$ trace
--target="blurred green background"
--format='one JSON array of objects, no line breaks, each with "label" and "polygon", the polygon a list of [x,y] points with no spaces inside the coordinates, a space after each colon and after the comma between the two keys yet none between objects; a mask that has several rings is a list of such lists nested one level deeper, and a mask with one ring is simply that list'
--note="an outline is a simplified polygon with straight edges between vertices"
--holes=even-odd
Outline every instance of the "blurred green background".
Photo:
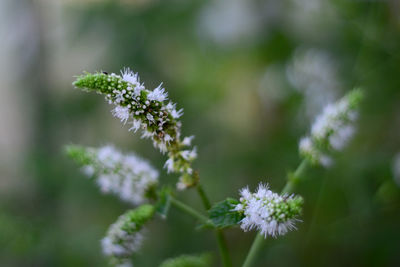
[{"label": "blurred green background", "polygon": [[[128,207],[113,196],[103,195],[62,152],[62,145],[72,143],[94,146],[112,143],[126,151],[132,150],[147,158],[161,170],[165,158],[152,148],[151,142],[141,140],[110,115],[110,107],[100,96],[86,94],[72,88],[73,76],[85,71],[103,70],[117,73],[124,65],[138,72],[148,88],[155,88],[161,81],[169,92],[170,98],[184,108],[183,135],[195,134],[199,157],[194,166],[199,169],[203,185],[213,201],[238,196],[238,190],[247,185],[254,189],[259,181],[268,182],[274,191],[281,191],[288,173],[300,163],[297,147],[299,139],[308,132],[314,118],[326,104],[338,98],[355,86],[362,86],[366,92],[357,133],[350,146],[336,156],[336,164],[329,169],[315,168],[308,172],[307,179],[297,191],[305,198],[304,214],[299,229],[275,240],[269,240],[256,266],[400,266],[400,164],[395,163],[396,155],[400,150],[400,3],[396,0],[330,0],[215,0],[211,1],[155,0],[122,0],[116,1],[86,0],[2,0],[0,4],[0,124],[0,266],[106,266],[99,243],[108,227]],[[149,227],[143,249],[134,258],[134,266],[156,266],[165,258],[187,253],[214,252],[216,247],[212,232],[196,231],[192,218],[173,209],[166,221],[156,220]],[[240,266],[256,233],[232,229],[226,232],[235,266]],[[178,196],[197,208],[202,209],[199,198],[192,190]],[[161,180],[173,183],[177,178],[162,171]]]}]

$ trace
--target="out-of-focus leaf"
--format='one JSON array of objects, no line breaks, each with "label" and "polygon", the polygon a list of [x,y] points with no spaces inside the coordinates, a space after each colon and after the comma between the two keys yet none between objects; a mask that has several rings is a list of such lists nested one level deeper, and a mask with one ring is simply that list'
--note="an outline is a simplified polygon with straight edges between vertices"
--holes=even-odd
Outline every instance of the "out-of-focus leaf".
[{"label": "out-of-focus leaf", "polygon": [[182,255],[175,258],[168,259],[163,262],[160,266],[161,267],[206,267],[211,266],[211,255],[209,254],[203,254],[198,256],[192,255]]}]

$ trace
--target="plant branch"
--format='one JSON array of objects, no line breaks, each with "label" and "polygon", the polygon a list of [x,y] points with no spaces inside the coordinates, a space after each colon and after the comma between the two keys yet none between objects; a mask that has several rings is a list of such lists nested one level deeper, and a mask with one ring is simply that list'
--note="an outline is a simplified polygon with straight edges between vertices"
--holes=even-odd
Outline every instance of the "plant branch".
[{"label": "plant branch", "polygon": [[222,261],[224,267],[231,267],[232,265],[226,241],[223,231],[219,229],[216,230],[216,235],[218,243],[219,250],[221,255]]},{"label": "plant branch", "polygon": [[[301,180],[305,172],[309,166],[308,160],[304,159],[297,168],[294,173],[290,174],[289,173],[288,180],[281,193],[285,193],[288,194],[293,193],[296,187]],[[252,266],[252,265],[255,260],[258,253],[261,249],[264,243],[264,236],[260,234],[257,234],[257,235],[253,242],[249,252],[244,262],[243,267],[248,267]]]},{"label": "plant branch", "polygon": [[264,243],[264,237],[262,234],[258,233],[257,234],[253,242],[249,252],[247,256],[243,265],[243,267],[248,267],[252,266],[253,263],[256,258],[257,253],[260,251]]},{"label": "plant branch", "polygon": [[309,166],[308,160],[304,159],[297,168],[293,174],[289,174],[288,180],[281,193],[286,193],[288,194],[293,193],[293,192],[295,188],[299,183],[302,177]]},{"label": "plant branch", "polygon": [[193,217],[201,222],[206,224],[208,222],[208,218],[197,211],[191,207],[178,200],[173,197],[171,197],[171,204],[175,206],[175,207]]},{"label": "plant branch", "polygon": [[199,195],[206,210],[208,210],[212,207],[211,206],[210,202],[201,185],[202,184],[197,184],[196,188]]},{"label": "plant branch", "polygon": [[[229,253],[225,237],[223,231],[219,229],[216,230],[216,235],[218,246],[222,261],[223,266],[226,267],[230,267],[232,266],[232,262],[231,262]],[[206,210],[208,210],[211,208],[211,204],[205,192],[199,182],[196,187],[198,193]]]}]

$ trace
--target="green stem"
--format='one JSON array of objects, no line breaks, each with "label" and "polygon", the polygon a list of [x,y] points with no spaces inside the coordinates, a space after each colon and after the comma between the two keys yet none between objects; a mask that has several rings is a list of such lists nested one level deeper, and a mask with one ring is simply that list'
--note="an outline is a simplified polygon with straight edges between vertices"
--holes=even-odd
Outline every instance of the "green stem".
[{"label": "green stem", "polygon": [[253,242],[249,252],[242,267],[251,267],[256,258],[256,256],[261,249],[264,243],[264,236],[258,233],[256,236],[256,237]]},{"label": "green stem", "polygon": [[[232,263],[230,259],[229,253],[226,241],[223,231],[219,229],[216,230],[216,235],[218,246],[222,261],[223,266],[226,267],[231,267]],[[206,210],[208,210],[211,208],[211,204],[205,192],[200,184],[197,184],[196,188],[199,195]]]},{"label": "green stem", "polygon": [[212,207],[211,206],[210,202],[201,185],[199,184],[197,184],[196,188],[199,195],[201,199],[206,210],[208,210]]},{"label": "green stem", "polygon": [[218,244],[219,250],[221,255],[223,266],[227,267],[231,267],[232,265],[231,259],[230,258],[228,249],[225,237],[223,231],[218,229],[217,231],[216,229],[216,233]]},{"label": "green stem", "polygon": [[202,223],[206,223],[208,222],[208,218],[200,213],[189,206],[172,197],[171,198],[171,204],[173,205],[180,210],[190,215],[201,222]]},{"label": "green stem", "polygon": [[[293,174],[289,174],[288,180],[282,191],[282,194],[285,193],[289,194],[293,192],[295,188],[300,181],[303,176],[309,165],[308,160],[304,159],[297,168]],[[253,242],[249,252],[246,258],[242,267],[248,267],[252,266],[252,265],[255,260],[258,253],[261,249],[264,243],[264,236],[260,234],[257,234],[257,235]]]},{"label": "green stem", "polygon": [[308,160],[304,159],[297,168],[293,174],[289,174],[288,180],[286,184],[281,193],[293,193],[294,190],[296,186],[297,186],[308,167],[309,165]]}]

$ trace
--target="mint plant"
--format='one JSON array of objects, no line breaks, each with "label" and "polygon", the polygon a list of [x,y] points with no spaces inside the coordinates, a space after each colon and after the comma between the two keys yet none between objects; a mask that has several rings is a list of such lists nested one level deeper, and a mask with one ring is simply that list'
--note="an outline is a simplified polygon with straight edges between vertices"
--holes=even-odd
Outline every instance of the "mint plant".
[{"label": "mint plant", "polygon": [[[101,72],[84,74],[77,77],[72,85],[88,92],[94,92],[104,95],[106,100],[113,106],[112,114],[125,124],[129,124],[132,132],[142,131],[142,138],[151,139],[155,148],[168,156],[164,166],[167,172],[179,173],[180,177],[175,186],[164,184],[159,177],[159,172],[145,160],[133,153],[124,154],[112,146],[93,148],[72,145],[66,146],[66,152],[82,169],[87,176],[94,179],[103,193],[109,193],[117,196],[135,207],[122,215],[110,227],[102,242],[103,251],[112,266],[132,266],[131,256],[139,250],[144,238],[143,232],[148,222],[158,217],[165,218],[172,206],[193,217],[202,224],[202,229],[214,231],[219,248],[222,265],[226,267],[232,266],[228,248],[223,232],[225,228],[238,227],[245,231],[256,230],[258,233],[242,266],[252,266],[265,239],[285,235],[291,230],[295,230],[301,219],[303,197],[294,194],[297,184],[302,181],[308,168],[318,165],[329,166],[333,163],[333,152],[342,150],[355,132],[355,123],[362,94],[360,89],[353,90],[336,103],[328,106],[317,118],[312,127],[310,136],[302,138],[299,144],[299,151],[303,160],[295,171],[289,174],[287,184],[280,194],[273,192],[265,182],[261,181],[257,190],[253,193],[246,187],[240,190],[238,199],[228,198],[212,205],[201,185],[201,180],[197,171],[191,166],[197,156],[196,147],[192,146],[193,136],[181,137],[182,124],[180,120],[184,110],[176,108],[176,104],[168,100],[168,94],[161,85],[153,90],[146,89],[137,74],[128,69],[123,69],[120,75]],[[197,266],[211,266],[210,254],[197,255],[185,255],[162,262],[162,267]],[[198,193],[208,214],[203,214],[178,199],[180,190],[193,190]]]}]

